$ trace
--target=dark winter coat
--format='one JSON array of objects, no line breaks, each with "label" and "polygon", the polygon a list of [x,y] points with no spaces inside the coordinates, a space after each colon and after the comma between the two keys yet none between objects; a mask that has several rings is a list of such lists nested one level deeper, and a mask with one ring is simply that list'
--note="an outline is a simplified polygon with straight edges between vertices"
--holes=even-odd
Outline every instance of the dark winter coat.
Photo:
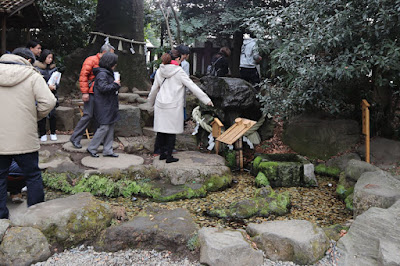
[{"label": "dark winter coat", "polygon": [[107,125],[112,124],[116,122],[120,119],[119,111],[118,96],[118,91],[121,86],[114,82],[114,76],[111,70],[99,67],[92,70],[95,75],[94,96],[94,115],[96,119],[100,125]]},{"label": "dark winter coat", "polygon": [[[55,64],[52,64],[48,65],[44,63],[37,60],[38,61],[35,61],[34,65],[36,68],[42,75],[47,83],[53,73],[58,70]],[[52,92],[56,97],[58,101],[57,93],[57,89],[59,89],[59,85],[56,85],[56,90],[53,90]],[[58,107],[58,103],[57,101],[56,107]]]},{"label": "dark winter coat", "polygon": [[215,72],[216,76],[221,77],[226,77],[229,73],[229,63],[228,59],[223,53],[219,53],[213,57],[212,62],[211,62],[213,67],[215,68]]}]

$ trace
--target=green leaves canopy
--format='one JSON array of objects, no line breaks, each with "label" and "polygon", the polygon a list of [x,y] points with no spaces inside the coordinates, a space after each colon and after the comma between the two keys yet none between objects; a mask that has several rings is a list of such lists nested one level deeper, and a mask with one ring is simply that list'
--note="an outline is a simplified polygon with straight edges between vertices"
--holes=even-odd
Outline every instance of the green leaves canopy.
[{"label": "green leaves canopy", "polygon": [[[264,113],[278,113],[282,115],[289,115],[301,112],[306,110],[310,111],[321,110],[334,114],[350,114],[354,111],[359,109],[359,101],[364,97],[371,101],[372,93],[383,89],[392,93],[399,92],[400,70],[400,45],[399,41],[400,31],[400,0],[349,1],[345,0],[295,0],[286,8],[255,8],[256,16],[247,19],[246,23],[263,41],[258,45],[267,52],[271,52],[271,58],[272,80],[264,83],[264,88],[268,87],[267,94],[260,99],[264,102]],[[274,86],[270,88],[271,81]]]},{"label": "green leaves canopy", "polygon": [[77,48],[86,46],[88,39],[88,35],[95,20],[97,0],[59,0],[55,1],[51,0],[43,0],[38,1],[39,7],[45,19],[47,26],[36,33],[36,38],[40,39],[46,48],[56,51],[58,55],[65,55],[70,53]]}]

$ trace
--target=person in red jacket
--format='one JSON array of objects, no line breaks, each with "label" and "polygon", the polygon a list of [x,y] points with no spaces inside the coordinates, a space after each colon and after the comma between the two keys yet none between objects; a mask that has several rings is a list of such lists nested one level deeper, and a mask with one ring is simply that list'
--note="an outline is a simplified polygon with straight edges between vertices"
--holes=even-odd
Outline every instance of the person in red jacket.
[{"label": "person in red jacket", "polygon": [[115,48],[108,43],[105,43],[101,48],[100,53],[89,57],[83,63],[79,79],[80,89],[82,93],[82,98],[84,105],[83,115],[80,120],[76,126],[72,135],[71,136],[70,141],[74,147],[78,149],[83,148],[80,142],[83,134],[93,117],[94,104],[93,101],[93,92],[94,80],[95,76],[93,73],[93,69],[99,67],[99,63],[100,59],[105,53],[110,52],[114,53]]}]

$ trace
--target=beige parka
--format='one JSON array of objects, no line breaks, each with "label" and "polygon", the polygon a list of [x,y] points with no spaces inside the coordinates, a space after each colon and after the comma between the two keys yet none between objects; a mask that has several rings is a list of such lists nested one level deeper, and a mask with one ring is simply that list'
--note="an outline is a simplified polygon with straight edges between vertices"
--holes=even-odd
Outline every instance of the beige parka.
[{"label": "beige parka", "polygon": [[161,64],[156,74],[155,79],[148,98],[150,105],[154,107],[154,131],[157,132],[172,134],[181,134],[184,130],[184,99],[185,87],[189,89],[199,100],[205,104],[209,103],[211,100],[189,77],[181,67],[173,64],[166,64],[168,65]]},{"label": "beige parka", "polygon": [[37,126],[37,121],[45,117],[54,107],[56,103],[56,99],[41,74],[24,58],[13,54],[4,54],[0,59],[0,155],[9,155],[22,154],[34,152],[40,149]]}]

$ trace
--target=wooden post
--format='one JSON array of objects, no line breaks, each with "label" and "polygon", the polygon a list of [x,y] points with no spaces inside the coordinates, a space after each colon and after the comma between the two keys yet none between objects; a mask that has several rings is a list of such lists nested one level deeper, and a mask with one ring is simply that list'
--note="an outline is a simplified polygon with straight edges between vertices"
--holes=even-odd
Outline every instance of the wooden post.
[{"label": "wooden post", "polygon": [[221,134],[221,130],[223,126],[222,122],[217,118],[214,118],[214,121],[211,123],[212,127],[212,135],[215,139],[215,151],[217,155],[219,152],[220,143],[217,139]]},{"label": "wooden post", "polygon": [[1,54],[4,54],[6,51],[6,22],[7,18],[5,13],[2,17],[2,26],[1,43]]},{"label": "wooden post", "polygon": [[370,105],[364,98],[362,101],[362,132],[365,136],[365,149],[366,147],[365,155],[365,159],[367,163],[370,163],[370,118],[369,109]]},{"label": "wooden post", "polygon": [[241,136],[238,140],[239,157],[240,171],[243,171],[243,166],[244,162],[243,161],[243,145],[242,138]]}]

